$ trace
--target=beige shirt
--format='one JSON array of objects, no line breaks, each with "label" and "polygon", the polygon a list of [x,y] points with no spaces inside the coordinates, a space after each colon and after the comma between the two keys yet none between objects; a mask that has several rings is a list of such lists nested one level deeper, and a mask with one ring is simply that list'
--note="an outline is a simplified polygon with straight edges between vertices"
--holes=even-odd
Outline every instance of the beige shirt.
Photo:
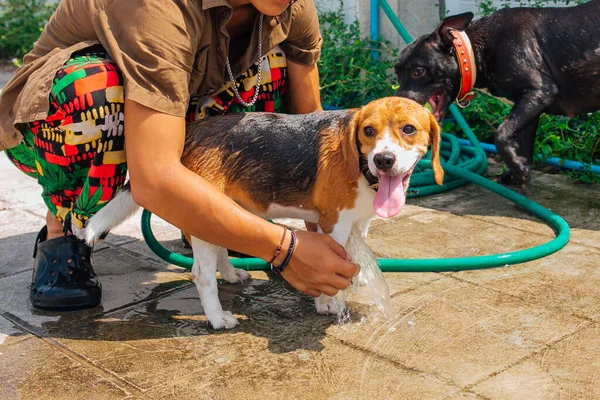
[{"label": "beige shirt", "polygon": [[[70,57],[72,53],[98,43],[102,44],[123,74],[125,97],[160,112],[183,117],[187,109],[190,94],[208,94],[220,88],[224,82],[226,56],[229,52],[229,37],[225,26],[231,15],[231,7],[228,0],[62,0],[33,49],[24,59],[24,64],[7,84],[0,98],[0,150],[18,145],[22,139],[15,127],[19,124],[46,119],[49,107],[48,97],[55,74]],[[263,55],[279,44],[291,61],[309,65],[317,63],[322,43],[316,10],[312,0],[299,0],[278,17],[265,16],[263,24]],[[230,54],[233,74],[238,77],[258,58],[258,17],[252,34],[240,57]]]}]

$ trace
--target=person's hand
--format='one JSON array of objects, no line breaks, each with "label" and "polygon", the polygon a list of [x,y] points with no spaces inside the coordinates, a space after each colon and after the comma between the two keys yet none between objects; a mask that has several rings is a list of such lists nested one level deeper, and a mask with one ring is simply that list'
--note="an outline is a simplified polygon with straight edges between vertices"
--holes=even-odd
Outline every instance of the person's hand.
[{"label": "person's hand", "polygon": [[292,259],[282,273],[283,278],[295,288],[301,292],[316,297],[322,294],[333,296],[340,290],[347,288],[351,283],[351,279],[359,273],[360,269],[358,265],[352,263],[343,247],[333,240],[329,235],[310,232],[296,231],[297,243]]}]

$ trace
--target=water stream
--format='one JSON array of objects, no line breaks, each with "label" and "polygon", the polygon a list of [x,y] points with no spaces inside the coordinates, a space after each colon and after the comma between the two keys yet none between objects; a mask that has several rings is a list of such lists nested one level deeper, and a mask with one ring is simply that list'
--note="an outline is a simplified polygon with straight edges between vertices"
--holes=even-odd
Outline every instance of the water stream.
[{"label": "water stream", "polygon": [[[390,324],[393,317],[393,313],[388,285],[379,267],[375,256],[369,248],[359,229],[354,227],[351,233],[345,248],[348,253],[354,262],[361,266],[361,274],[353,279],[353,283],[349,288],[344,291],[340,291],[334,298],[334,302],[339,306],[345,303],[349,294],[358,293],[363,290],[367,290],[372,301],[376,305],[378,309],[385,317]],[[338,321],[341,325],[350,321],[350,313],[347,307],[337,307],[341,310],[338,314]]]}]

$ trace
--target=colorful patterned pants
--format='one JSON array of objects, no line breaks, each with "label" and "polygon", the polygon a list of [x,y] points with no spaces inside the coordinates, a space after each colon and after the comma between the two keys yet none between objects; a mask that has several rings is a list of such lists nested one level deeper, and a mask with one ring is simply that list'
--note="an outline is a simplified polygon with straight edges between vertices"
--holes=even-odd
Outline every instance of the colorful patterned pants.
[{"label": "colorful patterned pants", "polygon": [[[37,180],[42,187],[42,196],[50,212],[63,222],[70,221],[75,227],[80,228],[113,197],[125,183],[127,170],[125,148],[123,79],[120,72],[103,49],[97,46],[74,55],[56,74],[50,96],[50,109],[46,120],[36,121],[23,125],[20,130],[24,140],[20,145],[5,151],[9,158],[19,169]],[[207,116],[222,115],[228,112],[253,111],[282,112],[287,68],[285,56],[277,46],[262,59],[262,85],[258,100],[253,107],[245,109],[234,96],[229,82],[211,96],[192,96],[186,120],[190,122]],[[246,101],[254,95],[258,66],[254,65],[235,82],[241,97]]]}]

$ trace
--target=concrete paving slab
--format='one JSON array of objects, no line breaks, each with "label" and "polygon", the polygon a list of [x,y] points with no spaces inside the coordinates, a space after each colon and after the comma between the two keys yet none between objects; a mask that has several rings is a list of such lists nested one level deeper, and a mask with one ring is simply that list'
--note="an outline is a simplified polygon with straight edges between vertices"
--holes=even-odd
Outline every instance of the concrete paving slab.
[{"label": "concrete paving slab", "polygon": [[[91,324],[83,324],[80,329],[73,329],[54,333],[57,340],[74,351],[83,355],[93,363],[115,373],[139,387],[146,389],[171,381],[173,376],[204,370],[223,357],[230,359],[237,353],[241,356],[252,354],[252,340],[261,341],[261,349],[268,348],[280,349],[284,347],[271,344],[269,337],[278,336],[285,339],[288,328],[276,330],[275,321],[264,316],[271,321],[266,325],[261,322],[251,323],[253,308],[244,307],[244,315],[239,315],[243,325],[235,331],[214,333],[205,320],[195,287],[189,288],[170,296],[107,315]],[[319,341],[324,338],[324,329],[310,320],[303,320],[306,326],[302,336],[298,333],[294,337],[310,348],[299,346],[293,349],[319,351],[323,349]],[[230,291],[222,290],[220,294],[224,308],[231,310],[238,316],[241,304],[247,304],[247,300],[236,296]],[[321,318],[321,324],[330,322],[332,318]],[[243,331],[260,328],[258,334]],[[256,367],[249,366],[247,371],[253,371]],[[257,290],[251,286],[247,290],[252,291]],[[309,298],[303,303],[313,303]],[[269,282],[257,283],[258,287]],[[255,352],[253,358],[261,358]],[[279,304],[287,304],[279,299]]]},{"label": "concrete paving slab", "polygon": [[29,177],[20,171],[9,161],[4,152],[0,152],[0,182],[2,182],[2,190],[0,193],[0,205],[7,206],[14,210],[27,210],[43,218],[46,214],[46,210],[41,195],[42,190],[35,179]]},{"label": "concrete paving slab", "polygon": [[469,184],[444,193],[445,200],[436,195],[432,196],[419,197],[415,198],[410,198],[407,200],[407,204],[424,208],[432,209],[436,209],[447,206],[449,204],[459,203],[467,199],[474,198],[489,193],[489,191],[477,185]]},{"label": "concrete paving slab", "polygon": [[110,253],[103,251],[94,254],[94,260],[96,264],[96,270],[103,286],[103,300],[100,306],[90,310],[64,313],[47,312],[33,309],[29,302],[29,287],[31,280],[31,271],[26,271],[0,279],[0,310],[10,314],[41,334],[45,334],[60,326],[69,326],[74,322],[84,319],[132,304],[150,299],[176,289],[183,285],[190,285],[189,276],[182,274],[179,270],[171,271],[159,265],[127,255],[117,249],[113,249]]},{"label": "concrete paving slab", "polygon": [[[178,378],[138,396],[145,399],[164,399],[168,398],[187,399],[280,399],[284,398],[301,399],[394,399],[477,398],[473,394],[469,397],[460,397],[460,390],[434,377],[401,368],[393,363],[348,347],[332,339],[324,339],[324,351],[299,350],[285,354],[268,353],[263,339],[241,333],[234,342],[211,343],[211,352],[198,354],[199,359],[196,370],[186,375],[183,370],[178,373]],[[242,354],[231,352],[228,347],[235,344],[244,346],[245,350]]]},{"label": "concrete paving slab", "polygon": [[0,314],[0,358],[3,354],[2,349],[12,345],[20,341],[25,340],[33,336],[23,331],[18,328],[11,322],[5,318]]},{"label": "concrete paving slab", "polygon": [[2,221],[0,228],[0,279],[4,277],[16,274],[33,268],[33,250],[35,239],[39,230],[44,224],[42,218],[31,214],[27,212],[17,211],[10,209],[0,210],[0,221]]},{"label": "concrete paving slab", "polygon": [[470,219],[477,223],[493,224],[498,226],[498,229],[507,228],[516,229],[546,237],[554,237],[553,230],[540,220],[513,203],[490,192],[478,196],[463,199],[455,203],[449,203],[434,209],[443,212],[447,212],[459,217]]},{"label": "concrete paving slab", "polygon": [[576,244],[584,246],[592,247],[596,249],[600,249],[600,218],[593,220],[581,225],[576,228],[572,228],[570,241],[572,244]]},{"label": "concrete paving slab", "polygon": [[436,377],[397,366],[394,362],[343,344],[336,339],[326,337],[325,329],[336,321],[334,317],[315,315],[313,300],[286,290],[280,282],[263,280],[264,274],[256,273],[256,279],[248,285],[223,285],[220,293],[224,308],[232,310],[241,320],[241,326],[232,332],[214,332],[206,323],[195,288],[189,288],[146,304],[112,313],[94,321],[62,332],[55,332],[56,340],[99,367],[144,390],[138,398],[190,398],[263,399],[288,397],[295,398],[330,398],[335,399],[358,398],[406,398],[438,398],[457,394],[461,389]]},{"label": "concrete paving slab", "polygon": [[9,400],[16,399],[121,399],[126,397],[129,393],[126,388],[120,386],[114,381],[110,381],[61,352],[57,350],[45,342],[35,338],[31,338],[3,349],[0,359],[0,398]]},{"label": "concrete paving slab", "polygon": [[[572,228],[579,228],[600,230],[598,226],[600,218],[600,185],[595,185],[579,183],[561,175],[553,175],[532,171],[532,180],[525,189],[513,187],[510,188],[558,214],[566,220]],[[415,199],[414,204],[433,209],[450,212],[457,215],[465,216],[522,230],[534,232],[538,234],[552,236],[552,230],[536,218],[511,202],[486,190],[475,185],[468,185],[452,192],[452,196],[446,193],[442,196],[432,196],[421,199]]]},{"label": "concrete paving slab", "polygon": [[13,65],[7,64],[0,66],[0,92],[2,91],[1,90],[12,77],[16,69]]},{"label": "concrete paving slab", "polygon": [[600,375],[600,359],[597,352],[600,347],[600,326],[596,323],[581,330],[559,342],[545,349],[531,358],[489,379],[474,387],[474,391],[488,398],[517,399],[564,399],[568,398],[587,399],[593,399],[600,398],[600,385],[598,376]]},{"label": "concrete paving slab", "polygon": [[[432,210],[420,207],[420,211],[388,221],[379,221],[370,231],[368,242],[370,247],[378,257],[403,259],[410,258],[429,258],[462,257],[492,254],[518,250],[538,245],[548,241],[548,237],[511,227],[509,223],[501,225],[485,220],[467,218],[444,211]],[[440,275],[433,273],[415,273],[413,274],[386,274],[386,278],[392,294],[410,289],[421,284],[439,279]],[[506,218],[515,221],[520,221],[514,217]]]},{"label": "concrete paving slab", "polygon": [[522,249],[534,245],[546,242],[548,238],[535,234],[521,235],[518,241],[512,240],[518,233],[517,229],[505,227],[500,227],[493,223],[461,217],[448,212],[432,210],[426,210],[421,213],[406,218],[400,221],[396,220],[375,227],[370,233],[368,242],[374,252],[383,257],[402,258],[423,258],[454,257],[489,254]]},{"label": "concrete paving slab", "polygon": [[466,271],[455,273],[458,278],[523,299],[530,303],[554,309],[560,309],[570,313],[589,318],[600,318],[600,254],[597,249],[570,244],[559,252],[545,258],[527,263],[504,268],[470,272]]},{"label": "concrete paving slab", "polygon": [[395,313],[391,326],[383,321],[378,324],[367,323],[362,325],[336,326],[328,329],[328,334],[365,350],[395,361],[406,367],[438,376],[461,387],[470,385],[501,370],[549,343],[575,331],[584,320],[567,313],[554,313],[542,307],[530,305],[516,298],[446,278],[393,298]]},{"label": "concrete paving slab", "polygon": [[[457,201],[444,201],[441,199],[434,201],[425,201],[424,206],[436,210],[449,213],[458,216],[504,227],[521,230],[534,233],[539,235],[551,237],[553,234],[553,230],[540,220],[513,203],[491,192],[474,185],[468,185],[457,190],[468,191],[478,188],[479,192],[472,196],[464,196],[457,199]],[[521,189],[516,191],[523,194]]]}]

